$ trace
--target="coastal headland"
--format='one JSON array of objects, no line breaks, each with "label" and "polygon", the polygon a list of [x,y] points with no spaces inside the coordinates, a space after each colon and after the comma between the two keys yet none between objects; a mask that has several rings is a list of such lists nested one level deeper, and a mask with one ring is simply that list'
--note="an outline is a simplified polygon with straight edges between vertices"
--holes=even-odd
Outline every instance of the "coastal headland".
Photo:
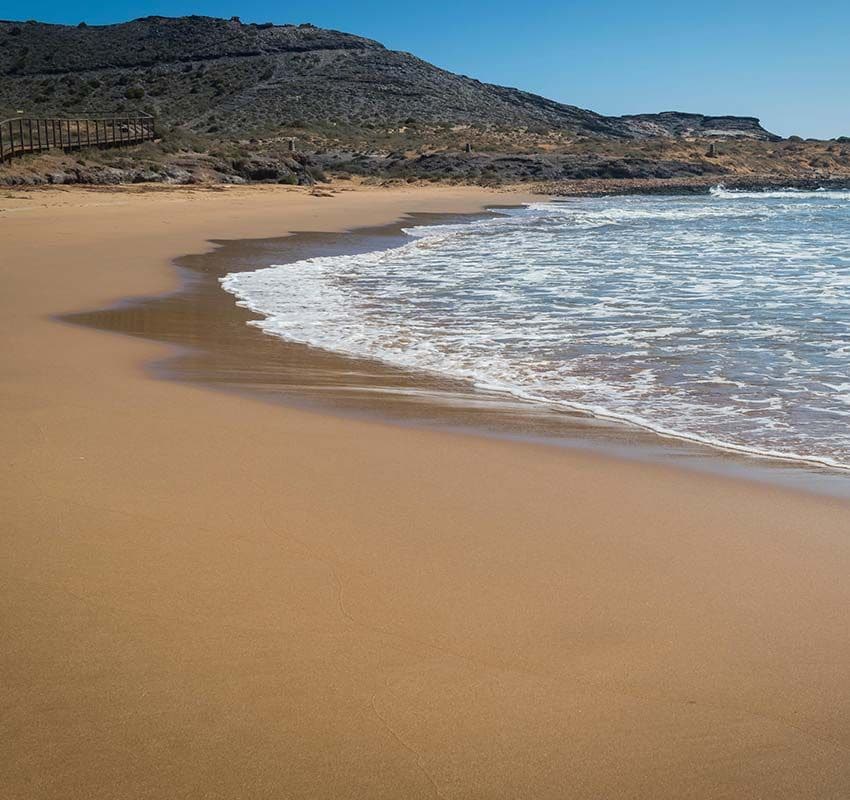
[{"label": "coastal headland", "polygon": [[818,186],[850,183],[850,140],[844,135],[825,141],[781,136],[765,128],[755,116],[696,113],[699,109],[610,116],[511,87],[495,85],[442,69],[409,53],[389,49],[376,40],[308,24],[249,23],[233,18],[151,16],[111,25],[57,25],[33,21],[0,21],[0,145],[0,185],[92,184],[312,184],[331,179],[375,182],[426,182],[496,186],[523,184],[539,193],[586,193],[602,183],[607,191],[633,191],[630,185],[657,186],[662,191],[703,188],[722,182],[730,186]]},{"label": "coastal headland", "polygon": [[850,507],[839,501],[692,472],[544,446],[342,418],[151,377],[146,365],[170,355],[168,346],[69,324],[58,317],[178,288],[174,258],[210,249],[210,240],[279,237],[294,231],[340,231],[392,222],[411,212],[467,212],[528,199],[525,195],[459,187],[356,189],[319,194],[298,187],[173,188],[150,190],[17,189],[0,195],[0,406],[2,545],[0,564],[0,793],[4,798],[253,797],[819,798],[843,797],[850,785],[850,699],[845,687],[850,650],[845,613],[850,602]]}]

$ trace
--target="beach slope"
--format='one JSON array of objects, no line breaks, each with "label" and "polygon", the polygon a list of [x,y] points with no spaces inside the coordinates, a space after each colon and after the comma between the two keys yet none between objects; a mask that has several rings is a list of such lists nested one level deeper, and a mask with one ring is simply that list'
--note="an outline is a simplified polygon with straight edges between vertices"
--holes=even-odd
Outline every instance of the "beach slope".
[{"label": "beach slope", "polygon": [[172,258],[209,248],[209,239],[272,237],[296,230],[336,230],[386,223],[412,211],[462,212],[524,198],[470,188],[362,189],[320,198],[300,189],[258,187],[210,191],[44,191],[0,197],[0,641],[0,794],[4,798],[554,798],[845,798],[850,792],[850,631],[850,508],[834,500],[567,450],[337,418],[149,377],[144,365],[169,354],[165,346],[63,323],[55,316],[177,287]]}]

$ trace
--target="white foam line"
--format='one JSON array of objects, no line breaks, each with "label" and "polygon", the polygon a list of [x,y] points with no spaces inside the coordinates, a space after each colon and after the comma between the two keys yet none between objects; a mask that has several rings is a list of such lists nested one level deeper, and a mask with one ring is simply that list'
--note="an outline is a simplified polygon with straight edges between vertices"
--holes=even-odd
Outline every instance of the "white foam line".
[{"label": "white foam line", "polygon": [[[331,349],[308,339],[287,336],[280,332],[264,328],[261,321],[252,321],[248,323],[260,327],[266,335],[274,336],[283,340],[307,345],[324,351],[356,358],[366,358],[410,371],[439,377],[466,380],[476,388],[505,395],[528,402],[544,404],[583,413],[597,419],[618,423],[649,432],[663,437],[705,446],[718,450],[763,459],[798,463],[850,473],[850,465],[827,457],[815,457],[741,445],[664,427],[638,416],[614,412],[608,409],[576,402],[556,400],[515,388],[498,385],[475,379],[470,375],[414,367],[402,359],[395,360],[340,347]],[[263,311],[246,300],[238,300],[237,305],[263,315]],[[222,278],[222,283],[228,291],[233,293]]]},{"label": "white foam line", "polygon": [[756,191],[729,189],[723,184],[719,184],[709,190],[711,196],[722,199],[781,199],[785,198],[800,199],[825,199],[850,200],[850,190],[829,190],[823,187],[813,191],[796,189],[792,187],[779,190],[770,190]]},{"label": "white foam line", "polygon": [[827,457],[815,457],[735,444],[699,435],[679,431],[655,424],[641,417],[614,412],[594,406],[585,405],[575,402],[551,400],[543,398],[525,397],[518,393],[510,392],[515,396],[525,399],[533,400],[588,413],[595,418],[624,424],[653,433],[660,436],[702,445],[726,452],[741,454],[762,459],[775,460],[806,464],[812,466],[828,468],[850,473],[850,465]]},{"label": "white foam line", "polygon": [[[219,280],[223,288],[237,297],[237,304],[263,316],[264,320],[248,322],[261,328],[265,333],[287,341],[301,343],[326,351],[358,358],[366,358],[411,371],[468,381],[476,388],[512,397],[520,400],[583,413],[597,419],[618,423],[649,432],[662,437],[709,447],[716,450],[757,458],[780,461],[850,472],[850,465],[828,457],[811,456],[743,445],[665,427],[637,415],[613,411],[603,407],[571,401],[553,399],[509,385],[495,384],[470,371],[455,371],[418,367],[405,359],[389,357],[345,347],[342,342],[331,347],[308,336],[294,336],[263,324],[271,318],[263,309],[240,293],[240,283],[247,277],[278,266],[278,264],[251,272],[231,273]],[[496,223],[508,221],[509,216],[457,225],[418,226],[404,230],[412,240],[395,248],[356,255],[358,259],[375,259],[421,246],[431,246],[459,235]],[[337,265],[353,257],[346,255],[319,257],[300,261],[286,266],[293,268],[308,265]],[[733,193],[718,186],[717,191],[738,196],[768,197],[775,195],[798,197],[807,194],[822,198],[825,192],[745,193]],[[525,207],[530,210],[546,210],[546,204],[535,204]]]}]

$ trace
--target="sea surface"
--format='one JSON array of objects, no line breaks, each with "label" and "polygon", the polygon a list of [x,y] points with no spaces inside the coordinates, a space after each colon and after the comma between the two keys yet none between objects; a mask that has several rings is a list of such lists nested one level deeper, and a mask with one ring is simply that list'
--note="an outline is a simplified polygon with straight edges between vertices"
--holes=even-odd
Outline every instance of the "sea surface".
[{"label": "sea surface", "polygon": [[372,253],[318,258],[225,276],[221,284],[245,306],[263,316],[254,323],[276,337],[415,370],[469,381],[478,387],[553,407],[574,410],[722,449],[850,469],[850,192],[819,191],[736,192],[717,187],[710,195],[679,197],[632,196],[539,203],[471,223],[413,227],[404,246]]}]

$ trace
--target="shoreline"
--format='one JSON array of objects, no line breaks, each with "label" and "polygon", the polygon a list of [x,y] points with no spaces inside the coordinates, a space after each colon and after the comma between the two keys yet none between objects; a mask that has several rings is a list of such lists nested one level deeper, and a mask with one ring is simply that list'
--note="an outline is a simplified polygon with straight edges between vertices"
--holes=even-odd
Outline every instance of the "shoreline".
[{"label": "shoreline", "polygon": [[[411,189],[421,191],[435,188],[442,191],[463,190],[511,194],[537,198],[558,198],[645,195],[674,196],[705,195],[718,186],[734,191],[780,191],[786,189],[844,191],[850,189],[850,175],[829,175],[754,173],[737,173],[733,172],[685,177],[661,178],[561,178],[554,180],[498,181],[488,184],[467,180],[440,180],[435,183],[424,178],[416,179],[412,184],[402,178],[360,175],[313,185],[309,190],[319,196],[325,191],[354,190],[390,190]],[[242,184],[221,183],[209,180],[193,180],[181,183],[139,182],[135,180],[52,183],[43,176],[33,175],[34,182],[15,182],[14,176],[0,174],[0,193],[22,192],[26,193],[51,192],[64,190],[108,193],[126,191],[168,192],[181,190],[190,191],[225,191],[236,186],[246,190],[274,190],[280,188],[279,184],[259,181]]]},{"label": "shoreline", "polygon": [[850,500],[848,469],[811,458],[758,451],[668,430],[608,413],[533,400],[505,392],[481,389],[467,380],[388,364],[379,360],[322,349],[272,336],[247,324],[263,316],[238,304],[238,299],[220,286],[219,279],[232,271],[241,272],[318,257],[338,257],[393,249],[413,240],[403,231],[410,227],[465,223],[498,215],[501,206],[494,204],[482,212],[465,214],[410,214],[390,224],[335,233],[298,233],[280,238],[214,241],[214,250],[174,259],[183,283],[176,289],[161,295],[124,300],[109,307],[61,316],[62,321],[163,342],[179,349],[148,367],[159,378],[199,384],[215,389],[240,392],[284,405],[374,421],[405,424],[592,451],[617,458],[662,464]]},{"label": "shoreline", "polygon": [[1,276],[9,291],[2,302],[2,437],[9,447],[0,490],[10,525],[2,540],[4,649],[0,671],[7,709],[0,783],[9,798],[209,795],[317,797],[588,796],[665,798],[723,796],[821,797],[840,794],[849,784],[850,709],[842,683],[850,649],[843,620],[850,594],[844,578],[850,565],[850,509],[837,501],[654,465],[621,462],[598,455],[356,420],[279,406],[145,375],[144,365],[170,351],[162,345],[54,322],[49,315],[108,305],[119,298],[173,291],[178,282],[169,260],[211,238],[263,238],[295,229],[346,229],[380,224],[411,210],[461,212],[492,203],[494,195],[470,190],[358,190],[320,199],[295,190],[100,194],[58,193],[54,206],[0,212]]}]

